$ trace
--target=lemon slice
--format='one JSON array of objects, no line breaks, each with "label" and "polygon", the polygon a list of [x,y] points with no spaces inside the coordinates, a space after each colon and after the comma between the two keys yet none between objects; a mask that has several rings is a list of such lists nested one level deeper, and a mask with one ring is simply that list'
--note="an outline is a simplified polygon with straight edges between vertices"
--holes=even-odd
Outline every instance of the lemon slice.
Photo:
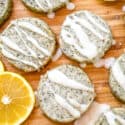
[{"label": "lemon slice", "polygon": [[3,72],[4,71],[4,67],[2,62],[0,60],[0,72]]},{"label": "lemon slice", "polygon": [[17,74],[9,72],[0,72],[0,125],[19,125],[26,120],[26,119],[30,114],[34,106],[35,101],[34,94],[31,87],[30,86],[25,79],[21,76]]}]

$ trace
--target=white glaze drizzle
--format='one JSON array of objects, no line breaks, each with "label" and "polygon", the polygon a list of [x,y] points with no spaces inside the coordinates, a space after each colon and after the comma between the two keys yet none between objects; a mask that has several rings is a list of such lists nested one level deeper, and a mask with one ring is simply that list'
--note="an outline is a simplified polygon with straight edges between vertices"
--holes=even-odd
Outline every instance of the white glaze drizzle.
[{"label": "white glaze drizzle", "polygon": [[53,4],[54,2],[50,0],[44,0],[48,3],[48,7],[51,9],[53,9]]},{"label": "white glaze drizzle", "polygon": [[[29,36],[28,35],[25,31],[22,30],[22,31],[25,35],[27,39],[28,40],[38,49],[43,53],[48,56],[50,56],[51,55],[49,51],[46,49],[40,46],[38,43],[33,37]],[[44,56],[43,55],[43,57],[44,57]]]},{"label": "white glaze drizzle", "polygon": [[[47,11],[49,9],[52,11],[54,7],[54,2],[50,0],[47,0],[41,1],[41,4],[40,2],[39,0],[35,0],[36,4],[40,7],[39,8],[45,11]],[[42,3],[43,3],[46,2],[48,6],[46,7],[42,5]]]},{"label": "white glaze drizzle", "polygon": [[[25,31],[20,29],[21,31],[22,32],[24,32],[22,33],[26,36],[27,40],[28,40],[38,49],[43,53],[48,56],[50,56],[51,55],[49,51],[46,49],[40,46],[39,45],[38,43],[33,37],[29,36],[28,35]],[[13,23],[15,26],[16,30],[18,33],[18,35],[19,33],[21,37],[21,33],[20,34],[19,28],[17,23]],[[30,51],[34,56],[34,52],[32,50],[32,48],[31,50],[28,46],[28,49],[30,49]],[[40,57],[42,58],[45,56],[41,54]],[[23,39],[22,36],[21,39]],[[36,54],[35,56],[37,56]]]},{"label": "white glaze drizzle", "polygon": [[36,3],[40,9],[45,10],[46,10],[46,8],[40,4],[42,3],[39,2],[39,0],[35,0]]},{"label": "white glaze drizzle", "polygon": [[27,36],[27,39],[32,42],[32,44],[36,46],[37,50],[38,49],[46,55],[49,56],[51,55],[49,51],[46,49],[40,46],[39,45],[37,41],[32,37],[30,36],[31,37]]},{"label": "white glaze drizzle", "polygon": [[48,86],[49,91],[51,91],[54,95],[56,102],[60,105],[66,110],[75,118],[79,118],[80,116],[80,111],[78,110],[74,107],[73,106],[73,105],[67,102],[69,101],[65,99],[61,96],[55,93],[51,86],[47,84],[51,84],[50,83],[46,83]]},{"label": "white glaze drizzle", "polygon": [[37,56],[35,52],[29,47],[28,46],[26,43],[26,42],[23,38],[21,32],[18,30],[20,29],[15,26],[14,28],[17,33],[24,44],[29,52],[31,53],[31,56],[37,58]]},{"label": "white glaze drizzle", "polygon": [[76,35],[79,40],[80,44],[81,44],[82,48],[78,45],[79,44],[73,41],[75,41],[73,37],[69,37],[68,38],[68,34],[71,36],[71,34],[66,30],[62,30],[62,37],[64,37],[66,43],[71,44],[69,45],[74,45],[77,50],[83,55],[86,56],[91,59],[97,55],[97,49],[96,45],[95,45],[91,42],[90,41],[87,35],[86,35],[81,27],[73,21],[72,20],[68,20],[66,23],[66,24],[71,26],[71,27],[74,31]]},{"label": "white glaze drizzle", "polygon": [[19,26],[27,29],[32,31],[33,32],[34,32],[46,37],[47,38],[51,40],[53,40],[53,38],[48,35],[48,34],[43,31],[38,27],[34,25],[31,23],[25,21],[21,21],[17,23]]},{"label": "white glaze drizzle", "polygon": [[87,109],[88,105],[84,104],[79,104],[76,100],[69,98],[68,99],[69,103],[75,107],[75,108],[79,109],[79,110],[81,113]]},{"label": "white glaze drizzle", "polygon": [[64,74],[60,71],[56,69],[54,70],[48,71],[48,77],[50,81],[51,79],[51,81],[66,87],[69,87],[75,89],[84,90],[94,92],[94,89],[86,86],[81,83],[78,82],[69,78]]},{"label": "white glaze drizzle", "polygon": [[[54,1],[50,0],[49,0],[40,1],[42,2],[41,4],[40,2],[39,0],[35,0],[36,4],[40,7],[39,8],[45,11],[48,9],[51,9],[49,10],[53,11],[54,5]],[[59,2],[66,3],[68,4],[69,3],[68,0],[59,0]],[[42,5],[42,3],[45,2],[46,2],[48,6],[46,7]]]},{"label": "white glaze drizzle", "polygon": [[55,99],[57,102],[59,104],[64,108],[75,118],[79,118],[80,116],[80,112],[76,109],[71,106],[65,99],[60,96],[56,94],[55,95]]},{"label": "white glaze drizzle", "polygon": [[125,90],[125,76],[121,69],[119,62],[119,60],[118,58],[112,67],[112,72],[114,77],[123,89]]},{"label": "white glaze drizzle", "polygon": [[109,112],[104,113],[105,118],[106,116],[107,121],[109,124],[110,125],[117,125],[115,121],[115,117],[116,118],[112,112],[108,111]]},{"label": "white glaze drizzle", "polygon": [[124,118],[120,117],[121,116],[116,115],[116,118],[119,122],[120,120],[120,124],[121,123],[124,125],[125,125],[125,122]]},{"label": "white glaze drizzle", "polygon": [[125,120],[119,116],[115,114],[111,111],[107,111],[109,112],[105,112],[104,115],[106,118],[109,124],[110,125],[117,125],[115,120],[117,119],[120,123],[124,125],[125,124]]},{"label": "white glaze drizzle", "polygon": [[110,33],[108,29],[107,29],[103,26],[95,21],[93,17],[91,16],[90,12],[86,11],[84,11],[84,12],[86,16],[89,20],[91,22],[98,28],[104,32],[109,33]]},{"label": "white glaze drizzle", "polygon": [[11,59],[22,63],[30,66],[35,68],[36,69],[40,68],[36,65],[36,64],[29,61],[23,60],[21,60],[16,57],[9,52],[8,52],[3,48],[2,47],[2,52],[6,57]]},{"label": "white glaze drizzle", "polygon": [[[27,34],[24,30],[19,28],[18,23],[14,22],[12,22],[12,25],[14,25],[14,28],[17,33],[27,49],[29,53],[29,54],[24,51],[22,50],[24,49],[19,48],[19,46],[17,44],[7,37],[3,36],[1,36],[1,38],[4,44],[10,48],[17,51],[18,52],[19,52],[24,55],[27,56],[35,58],[39,58],[38,57],[42,58],[44,57],[43,53],[44,54],[48,56],[50,56],[50,52],[42,47],[40,47],[35,39],[27,35]],[[16,57],[14,55],[10,54],[7,52],[5,52],[7,57],[13,60],[15,60],[24,64],[34,67],[36,69],[38,69],[39,66],[37,64],[24,60],[20,60]],[[27,41],[28,39],[30,43],[31,42],[36,48],[40,50],[43,54],[40,54],[40,56],[35,53],[33,49],[28,46],[22,35],[24,35],[27,39]],[[41,65],[42,64],[40,60],[38,60],[38,63]],[[6,49],[2,50],[5,51],[5,50]]]},{"label": "white glaze drizzle", "polygon": [[[87,28],[89,30],[94,34],[96,34],[94,35],[101,39],[105,38],[97,31],[96,31],[92,25],[93,24],[91,24],[88,22],[83,18],[77,17],[75,14],[73,17],[72,15],[74,22],[78,22],[79,23],[83,26]],[[69,17],[68,16],[68,18],[69,18]],[[71,21],[71,20],[70,19],[70,21]]]},{"label": "white glaze drizzle", "polygon": [[17,51],[26,56],[31,56],[27,54],[26,53],[26,52],[19,48],[17,44],[9,38],[4,36],[1,36],[0,38],[5,45],[12,49]]}]

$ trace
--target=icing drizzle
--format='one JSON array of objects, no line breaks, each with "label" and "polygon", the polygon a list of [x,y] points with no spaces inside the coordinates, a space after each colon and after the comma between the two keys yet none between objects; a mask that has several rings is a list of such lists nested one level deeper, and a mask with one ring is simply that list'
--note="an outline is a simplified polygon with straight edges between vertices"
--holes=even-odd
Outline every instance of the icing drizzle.
[{"label": "icing drizzle", "polygon": [[61,71],[57,68],[52,70],[51,70],[47,72],[48,82],[46,82],[47,88],[48,88],[50,92],[52,92],[56,101],[60,106],[66,110],[75,118],[79,118],[81,114],[81,113],[85,112],[89,105],[90,104],[81,103],[81,104],[76,100],[73,98],[69,96],[68,96],[65,98],[55,92],[50,84],[52,83],[62,86],[69,88],[71,88],[75,90],[79,90],[88,92],[92,93],[94,92],[94,88],[93,87],[89,87],[86,85],[75,80],[70,78],[67,76]]},{"label": "icing drizzle", "polygon": [[114,77],[123,89],[125,90],[125,76],[121,69],[119,62],[120,58],[119,59],[118,58],[112,67],[112,72]]},{"label": "icing drizzle", "polygon": [[117,125],[115,120],[117,119],[120,123],[124,125],[125,124],[125,120],[121,117],[115,114],[111,111],[107,111],[109,112],[104,113],[104,115],[106,118],[109,124],[110,125]]},{"label": "icing drizzle", "polygon": [[[27,28],[26,29],[31,31],[37,34],[41,35],[50,40],[54,39],[46,33],[44,33],[44,31],[38,27],[33,24],[29,22],[23,21],[19,21],[17,22],[12,22],[11,25],[13,25],[13,28],[17,33],[20,39],[24,45],[25,48],[26,46],[27,51],[25,51],[21,48],[18,46],[16,42],[14,42],[14,40],[7,36],[3,35],[0,36],[1,41],[5,44],[4,45],[13,50],[14,50],[19,53],[25,56],[34,58],[35,59],[44,58],[46,56],[51,56],[51,54],[48,50],[43,47],[39,45],[37,40],[28,34],[27,33],[23,28]],[[38,64],[36,64],[25,59],[23,60],[19,59],[19,57],[17,57],[10,52],[9,52],[4,48],[2,46],[2,51],[4,55],[10,59],[17,61],[26,65],[28,65],[36,69],[40,68],[38,67],[43,63],[39,60],[38,59]],[[39,55],[37,54],[36,53],[31,47],[29,47],[28,43],[32,44],[35,48],[39,50],[40,54]],[[25,41],[27,40],[28,42]],[[25,36],[25,40],[24,38]]]},{"label": "icing drizzle", "polygon": [[[52,13],[53,10],[56,6],[54,1],[52,0],[45,0],[39,1],[41,0],[35,0],[36,3],[40,9],[45,11],[45,12],[49,10],[51,10]],[[68,0],[59,0],[57,1],[61,3],[59,4],[63,3],[68,4]],[[46,5],[46,6],[43,5],[47,4]]]},{"label": "icing drizzle", "polygon": [[[98,54],[98,49],[94,42],[90,40],[89,36],[86,32],[84,28],[88,29],[95,37],[103,41],[104,37],[101,33],[102,32],[104,33],[110,33],[110,31],[104,27],[100,22],[100,24],[96,22],[96,21],[91,13],[87,11],[82,11],[84,12],[79,11],[79,12],[72,14],[69,17],[68,15],[63,25],[62,31],[61,32],[61,36],[64,42],[75,47],[75,49],[77,49],[80,54],[88,58],[88,59],[92,59],[96,57]],[[85,17],[80,16],[80,12],[81,14],[83,13]],[[99,29],[99,31],[97,30],[96,30],[94,26],[96,26],[97,29]]]},{"label": "icing drizzle", "polygon": [[55,99],[57,102],[59,104],[64,108],[75,118],[79,118],[80,116],[80,112],[76,109],[71,106],[65,99],[60,96],[56,94],[55,95]]},{"label": "icing drizzle", "polygon": [[84,90],[92,92],[94,91],[94,89],[86,86],[81,83],[78,82],[69,78],[64,74],[60,71],[56,69],[52,70],[48,72],[48,76],[49,80],[56,83],[57,84],[67,87],[75,89]]},{"label": "icing drizzle", "polygon": [[68,98],[68,100],[65,99],[61,96],[55,93],[51,87],[51,86],[48,85],[49,90],[54,94],[54,97],[57,103],[60,105],[66,110],[75,118],[79,118],[82,112],[86,110],[87,106],[87,104],[80,104],[76,101],[74,99]]}]

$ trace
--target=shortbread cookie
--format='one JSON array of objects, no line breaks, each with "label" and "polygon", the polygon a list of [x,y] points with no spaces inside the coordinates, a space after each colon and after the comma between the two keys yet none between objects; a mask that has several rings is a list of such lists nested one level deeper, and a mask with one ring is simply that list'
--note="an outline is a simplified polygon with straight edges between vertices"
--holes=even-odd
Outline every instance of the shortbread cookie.
[{"label": "shortbread cookie", "polygon": [[44,75],[41,78],[38,89],[38,98],[42,111],[51,119],[58,122],[64,122],[62,123],[69,122],[70,122],[80,117],[89,107],[93,101],[95,96],[94,88],[85,72],[83,72],[80,68],[67,64],[65,65],[61,65],[51,70],[50,70]]},{"label": "shortbread cookie", "polygon": [[12,0],[0,0],[0,25],[4,23],[5,20],[9,17],[12,7]]},{"label": "shortbread cookie", "polygon": [[122,54],[115,62],[112,67],[110,71],[109,84],[112,91],[115,96],[122,101],[125,102],[125,54]]},{"label": "shortbread cookie", "polygon": [[72,59],[77,61],[81,63],[86,62],[94,62],[96,61],[103,56],[106,51],[108,50],[111,45],[113,41],[112,35],[109,27],[105,21],[100,17],[95,15],[88,11],[78,11],[74,13],[67,16],[62,26],[60,37],[60,45],[65,55]]},{"label": "shortbread cookie", "polygon": [[22,0],[25,5],[33,11],[38,12],[50,13],[58,9],[59,8],[60,8],[65,5],[70,1],[68,0]]},{"label": "shortbread cookie", "polygon": [[36,18],[22,18],[11,22],[11,23],[3,32],[0,37],[1,45],[1,52],[8,60],[11,63],[18,68],[23,70],[27,72],[36,71],[45,66],[52,56],[53,53],[55,49],[55,44],[56,44],[54,35],[47,24],[41,20],[40,20]]},{"label": "shortbread cookie", "polygon": [[99,118],[95,125],[125,125],[125,108],[114,108],[112,109],[111,109],[103,113]]}]

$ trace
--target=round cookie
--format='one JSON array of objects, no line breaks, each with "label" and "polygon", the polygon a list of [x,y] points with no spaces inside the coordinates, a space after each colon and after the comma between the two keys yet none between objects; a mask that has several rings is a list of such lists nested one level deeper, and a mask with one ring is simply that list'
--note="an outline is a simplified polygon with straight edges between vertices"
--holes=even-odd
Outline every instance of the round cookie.
[{"label": "round cookie", "polygon": [[38,12],[50,13],[60,8],[65,5],[70,1],[68,0],[22,0],[23,2],[27,7],[33,11]]},{"label": "round cookie", "polygon": [[62,26],[60,37],[60,45],[65,55],[72,59],[77,61],[81,63],[88,62],[94,62],[96,61],[103,56],[106,51],[108,50],[111,45],[113,41],[112,35],[109,27],[105,21],[100,17],[95,15],[88,11],[78,11],[76,12],[71,14],[67,16]]},{"label": "round cookie", "polygon": [[94,88],[85,72],[84,72],[79,68],[78,67],[67,64],[65,65],[61,65],[53,69],[48,71],[45,75],[42,76],[38,87],[37,95],[40,106],[42,111],[51,119],[55,121],[64,123],[73,121],[74,120],[80,117],[89,107],[93,101],[95,97],[95,95]]},{"label": "round cookie", "polygon": [[109,83],[111,89],[114,95],[119,99],[124,102],[125,102],[125,54],[122,54],[115,62],[112,66],[110,70]]},{"label": "round cookie", "polygon": [[54,34],[52,32],[48,25],[43,21],[36,18],[30,18],[26,17],[28,18],[22,18],[12,21],[10,24],[3,32],[0,36],[1,48],[1,53],[7,58],[9,62],[18,68],[27,72],[37,71],[38,70],[46,65],[52,56],[53,52],[54,52],[56,43]]},{"label": "round cookie", "polygon": [[12,0],[0,0],[0,24],[1,26],[4,22],[9,16],[12,9]]},{"label": "round cookie", "polygon": [[114,108],[109,110],[108,110],[101,115],[97,121],[95,125],[125,125],[125,108]]}]

